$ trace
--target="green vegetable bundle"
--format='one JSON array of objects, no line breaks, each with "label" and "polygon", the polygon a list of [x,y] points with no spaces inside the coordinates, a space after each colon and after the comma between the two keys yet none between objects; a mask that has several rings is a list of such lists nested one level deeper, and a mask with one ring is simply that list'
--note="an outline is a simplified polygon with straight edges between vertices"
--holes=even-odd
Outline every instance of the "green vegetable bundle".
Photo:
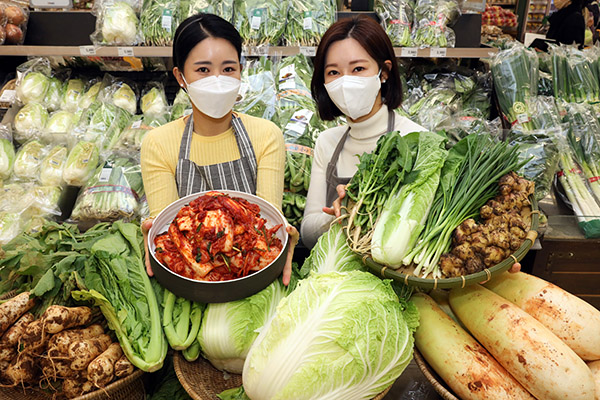
[{"label": "green vegetable bundle", "polygon": [[289,0],[289,5],[285,27],[284,37],[288,45],[293,46],[318,46],[320,39],[327,29],[336,21],[337,0]]},{"label": "green vegetable bundle", "polygon": [[198,13],[207,13],[217,15],[231,23],[233,19],[233,12],[234,0],[191,0],[189,3],[188,8],[184,15],[185,15],[184,19]]},{"label": "green vegetable bundle", "polygon": [[184,17],[182,7],[180,0],[144,0],[142,11],[140,17],[140,22],[145,44],[152,46],[168,46],[172,45],[174,34],[177,28]]},{"label": "green vegetable bundle", "polygon": [[555,96],[566,101],[580,103],[585,102],[592,103],[596,103],[600,101],[600,91],[598,77],[598,70],[586,52],[580,50],[573,46],[554,46],[551,51],[552,55],[552,73]]},{"label": "green vegetable bundle", "polygon": [[375,10],[379,15],[381,22],[393,45],[401,47],[408,47],[413,44],[411,36],[414,15],[413,11],[412,2],[404,0],[377,0],[375,6]]},{"label": "green vegetable bundle", "polygon": [[301,224],[306,204],[306,196],[302,194],[287,192],[283,192],[282,208],[283,212],[289,224],[295,226],[298,230]]},{"label": "green vegetable bundle", "polygon": [[138,200],[143,194],[143,186],[139,162],[131,157],[113,154],[105,162],[97,168],[95,173],[86,186],[82,188],[72,212],[71,219],[78,221],[98,221],[107,222],[119,220],[131,221],[138,216],[139,205]]},{"label": "green vegetable bundle", "polygon": [[288,6],[288,1],[258,0],[234,0],[234,25],[242,37],[244,44],[250,46],[273,45],[278,45],[283,34]]},{"label": "green vegetable bundle", "polygon": [[249,63],[242,72],[242,82],[239,95],[241,98],[234,106],[234,110],[245,114],[270,120],[275,115],[277,107],[276,86],[273,70],[273,63],[271,59],[267,57],[262,57]]},{"label": "green vegetable bundle", "polygon": [[516,45],[509,49],[501,51],[493,58],[491,67],[498,100],[502,113],[509,123],[513,125],[520,124],[523,130],[530,130],[534,128],[530,120],[532,115],[528,107],[529,99],[537,95],[538,79],[538,59],[533,50],[527,49],[521,45]]},{"label": "green vegetable bundle", "polygon": [[[192,108],[190,99],[184,89],[180,89],[177,93],[172,106],[170,120],[171,121],[175,120],[184,116],[187,112],[191,113]],[[244,74],[246,71],[244,68]]]},{"label": "green vegetable bundle", "polygon": [[187,350],[196,341],[202,319],[202,315],[205,305],[188,300],[177,296],[165,289],[163,296],[163,325],[166,337],[171,347],[175,350]]},{"label": "green vegetable bundle", "polygon": [[455,35],[453,30],[447,26],[457,19],[460,14],[460,9],[458,3],[454,0],[418,0],[415,5],[414,9],[415,13],[415,21],[413,26],[412,41],[416,46],[423,47],[454,47],[455,43]]}]

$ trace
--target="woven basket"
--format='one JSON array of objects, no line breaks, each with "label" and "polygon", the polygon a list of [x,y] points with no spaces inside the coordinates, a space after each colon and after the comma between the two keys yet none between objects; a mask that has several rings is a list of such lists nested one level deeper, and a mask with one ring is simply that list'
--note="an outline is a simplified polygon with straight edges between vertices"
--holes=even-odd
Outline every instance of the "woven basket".
[{"label": "woven basket", "polygon": [[[132,375],[116,381],[107,386],[102,390],[97,390],[71,400],[145,400],[145,392],[142,380],[143,371],[137,369]],[[0,399],[5,400],[50,400],[54,399],[53,395],[42,391],[16,387],[14,388],[0,388]]]},{"label": "woven basket", "polygon": [[431,384],[435,390],[443,399],[448,400],[461,400],[452,394],[443,381],[431,367],[427,363],[419,351],[415,347],[414,354],[415,362],[423,374],[426,378]]},{"label": "woven basket", "polygon": [[531,210],[525,209],[523,216],[531,218],[531,227],[527,235],[520,248],[500,263],[476,273],[457,277],[447,278],[424,278],[413,275],[414,267],[402,268],[395,270],[387,267],[376,262],[370,257],[365,257],[363,261],[368,268],[370,272],[383,278],[392,279],[410,286],[426,289],[448,289],[458,287],[463,287],[472,284],[490,281],[495,276],[504,272],[511,268],[514,263],[523,259],[532,246],[538,236],[539,218],[539,210],[537,201],[532,195],[530,198],[531,206]]},{"label": "woven basket", "polygon": [[[223,391],[232,388],[237,387],[242,385],[242,379],[241,375],[233,374],[228,374],[229,379],[224,379],[224,373],[214,368],[208,361],[201,357],[196,362],[187,362],[180,352],[176,352],[174,356],[174,369],[179,380],[186,392],[195,400],[213,400],[217,399],[217,395]],[[391,384],[388,388],[374,398],[373,400],[382,400],[391,388]]]}]

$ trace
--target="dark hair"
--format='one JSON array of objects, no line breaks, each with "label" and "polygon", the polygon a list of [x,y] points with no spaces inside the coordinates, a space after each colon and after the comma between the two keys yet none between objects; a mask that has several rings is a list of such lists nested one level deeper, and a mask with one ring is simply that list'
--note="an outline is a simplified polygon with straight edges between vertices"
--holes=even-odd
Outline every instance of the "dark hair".
[{"label": "dark hair", "polygon": [[[311,89],[313,97],[317,104],[320,117],[324,120],[332,120],[343,114],[338,107],[332,102],[324,86],[325,60],[328,49],[334,42],[350,38],[355,39],[377,63],[380,69],[387,72],[388,77],[381,88],[381,94],[385,104],[391,109],[395,109],[400,106],[402,99],[402,88],[396,58],[392,44],[388,36],[381,26],[370,17],[362,15],[354,17],[342,19],[331,25],[324,35],[319,44],[314,62],[314,72],[311,83]],[[386,59],[392,62],[392,66],[389,70],[385,63]]]},{"label": "dark hair", "polygon": [[173,52],[173,64],[182,71],[189,54],[196,45],[208,37],[222,38],[230,42],[234,47],[238,54],[238,59],[241,60],[242,46],[242,39],[239,33],[232,24],[220,17],[212,14],[199,13],[188,18],[179,25],[174,35]]}]

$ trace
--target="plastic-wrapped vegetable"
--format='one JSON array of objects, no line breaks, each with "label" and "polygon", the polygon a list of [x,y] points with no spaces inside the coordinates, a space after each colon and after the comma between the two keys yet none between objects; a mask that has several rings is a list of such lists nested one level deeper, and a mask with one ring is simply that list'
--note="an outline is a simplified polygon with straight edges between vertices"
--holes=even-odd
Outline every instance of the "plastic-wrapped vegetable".
[{"label": "plastic-wrapped vegetable", "polygon": [[460,14],[460,9],[457,0],[418,0],[415,5],[414,9],[415,15],[415,22],[413,28],[412,41],[416,46],[425,47],[454,47],[455,43],[455,35],[453,30],[447,27],[457,19]]},{"label": "plastic-wrapped vegetable", "polygon": [[377,0],[375,6],[375,10],[378,14],[382,22],[384,28],[394,46],[407,47],[412,45],[411,33],[413,20],[413,10],[411,1],[401,0]]},{"label": "plastic-wrapped vegetable", "polygon": [[132,115],[125,110],[112,104],[106,103],[95,103],[85,111],[81,117],[79,126],[77,128],[78,136],[84,140],[94,142],[101,148],[109,148],[113,146],[128,123]]},{"label": "plastic-wrapped vegetable", "polygon": [[145,115],[158,117],[167,114],[167,105],[166,96],[162,85],[155,85],[148,90],[142,97],[140,101],[140,107],[143,114]]},{"label": "plastic-wrapped vegetable", "polygon": [[48,111],[52,112],[57,110],[61,107],[62,99],[63,99],[64,85],[62,81],[55,77],[50,78],[48,89],[45,96],[44,103]]},{"label": "plastic-wrapped vegetable", "polygon": [[44,146],[37,140],[32,140],[20,147],[16,155],[13,167],[13,172],[16,178],[26,180],[32,180],[38,177],[38,171],[45,154]]},{"label": "plastic-wrapped vegetable", "polygon": [[51,186],[57,186],[61,185],[63,181],[62,177],[63,171],[68,155],[68,151],[66,147],[57,145],[51,149],[41,163],[39,180],[42,185]]},{"label": "plastic-wrapped vegetable", "polygon": [[15,117],[13,123],[15,135],[14,139],[21,143],[33,138],[42,132],[48,120],[48,112],[40,103],[27,103],[23,108],[21,108]]},{"label": "plastic-wrapped vegetable", "polygon": [[272,71],[273,67],[272,60],[266,57],[262,57],[246,66],[242,72],[242,84],[240,90],[240,95],[241,99],[235,104],[234,109],[242,113],[270,120],[275,114],[277,106],[276,91],[276,85]]},{"label": "plastic-wrapped vegetable", "polygon": [[0,211],[0,245],[5,245],[22,232],[22,222],[20,213],[14,212],[10,212]]},{"label": "plastic-wrapped vegetable", "polygon": [[71,112],[75,112],[78,110],[79,102],[83,94],[84,94],[85,86],[84,82],[80,79],[71,79],[67,81],[61,109]]},{"label": "plastic-wrapped vegetable", "polygon": [[63,171],[63,179],[68,185],[77,186],[83,186],[93,175],[99,161],[99,152],[98,148],[94,143],[85,141],[79,141],[70,152]]},{"label": "plastic-wrapped vegetable", "polygon": [[112,100],[113,104],[128,111],[131,114],[135,114],[137,107],[137,100],[136,95],[132,88],[128,84],[123,83],[112,95]]},{"label": "plastic-wrapped vegetable", "polygon": [[283,33],[287,14],[288,2],[284,1],[260,0],[234,0],[234,25],[242,37],[244,44],[252,46],[269,45],[278,45]]},{"label": "plastic-wrapped vegetable", "polygon": [[171,121],[175,120],[191,113],[192,109],[191,102],[187,93],[182,89],[180,89],[177,94],[173,103],[170,120]]},{"label": "plastic-wrapped vegetable", "polygon": [[299,54],[298,55],[284,58],[278,65],[278,69],[277,96],[280,104],[280,108],[295,107],[301,106],[302,107],[314,108],[314,103],[310,91],[310,84],[314,70],[310,61],[306,56]]},{"label": "plastic-wrapped vegetable", "polygon": [[162,46],[168,46],[172,45],[173,37],[176,29],[181,22],[182,6],[183,6],[179,0],[145,0],[140,18],[142,31],[144,39],[145,45]]},{"label": "plastic-wrapped vegetable", "polygon": [[139,33],[139,20],[135,10],[129,3],[122,1],[110,1],[103,1],[97,8],[97,25],[96,30],[91,36],[92,41],[98,44],[128,46],[138,44],[141,40]]},{"label": "plastic-wrapped vegetable", "polygon": [[32,193],[33,201],[30,207],[26,212],[27,216],[61,215],[61,211],[59,206],[59,202],[62,191],[60,186],[39,186],[32,188]]},{"label": "plastic-wrapped vegetable", "polygon": [[226,20],[232,23],[233,17],[233,0],[191,0],[187,11],[185,14],[186,18],[199,13],[207,13],[217,15]]},{"label": "plastic-wrapped vegetable", "polygon": [[138,199],[143,193],[143,186],[139,161],[132,157],[128,156],[112,155],[104,164],[97,168],[94,175],[80,193],[73,210],[71,218],[80,221],[104,221],[131,220],[136,218],[139,208]]},{"label": "plastic-wrapped vegetable", "polygon": [[141,147],[142,141],[145,136],[151,129],[164,125],[166,122],[165,120],[155,119],[139,116],[135,116],[130,122],[127,128],[122,133],[117,141],[112,148],[115,149],[140,151]]},{"label": "plastic-wrapped vegetable", "polygon": [[78,119],[77,115],[71,112],[62,110],[54,113],[49,118],[44,130],[47,133],[52,134],[67,133],[71,133],[72,128],[77,124]]},{"label": "plastic-wrapped vegetable", "polygon": [[80,99],[79,105],[79,109],[83,110],[87,108],[95,101],[102,86],[102,82],[97,82],[91,86]]},{"label": "plastic-wrapped vegetable", "polygon": [[47,76],[40,72],[28,72],[17,87],[17,95],[19,99],[23,104],[27,104],[31,102],[41,103],[43,102],[50,84],[50,80]]},{"label": "plastic-wrapped vegetable", "polygon": [[13,145],[10,140],[4,138],[0,138],[0,181],[6,179],[10,176],[12,171],[15,158],[15,153]]},{"label": "plastic-wrapped vegetable", "polygon": [[337,1],[333,0],[290,0],[285,29],[284,37],[288,45],[297,46],[318,46],[320,39],[329,26],[336,21]]}]

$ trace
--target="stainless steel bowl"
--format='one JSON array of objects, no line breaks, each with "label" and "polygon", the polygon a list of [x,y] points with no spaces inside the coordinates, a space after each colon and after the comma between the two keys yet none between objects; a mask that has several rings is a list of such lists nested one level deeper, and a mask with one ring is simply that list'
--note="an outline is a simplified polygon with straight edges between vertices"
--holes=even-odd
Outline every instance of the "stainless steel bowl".
[{"label": "stainless steel bowl", "polygon": [[219,190],[219,192],[244,199],[260,207],[260,215],[267,221],[265,225],[269,228],[283,223],[282,228],[277,231],[276,235],[281,241],[283,245],[283,250],[277,258],[263,269],[245,277],[227,281],[209,282],[195,280],[179,275],[160,263],[155,257],[155,247],[154,240],[156,236],[167,231],[169,226],[181,208],[197,198],[208,192],[202,192],[193,194],[180,199],[172,203],[159,213],[155,219],[147,237],[151,264],[154,275],[161,285],[176,295],[194,301],[205,303],[218,303],[238,300],[253,295],[266,287],[280,276],[283,270],[286,260],[287,249],[289,245],[289,236],[285,230],[286,220],[282,213],[275,207],[266,201],[254,195],[242,192],[227,190]]}]

